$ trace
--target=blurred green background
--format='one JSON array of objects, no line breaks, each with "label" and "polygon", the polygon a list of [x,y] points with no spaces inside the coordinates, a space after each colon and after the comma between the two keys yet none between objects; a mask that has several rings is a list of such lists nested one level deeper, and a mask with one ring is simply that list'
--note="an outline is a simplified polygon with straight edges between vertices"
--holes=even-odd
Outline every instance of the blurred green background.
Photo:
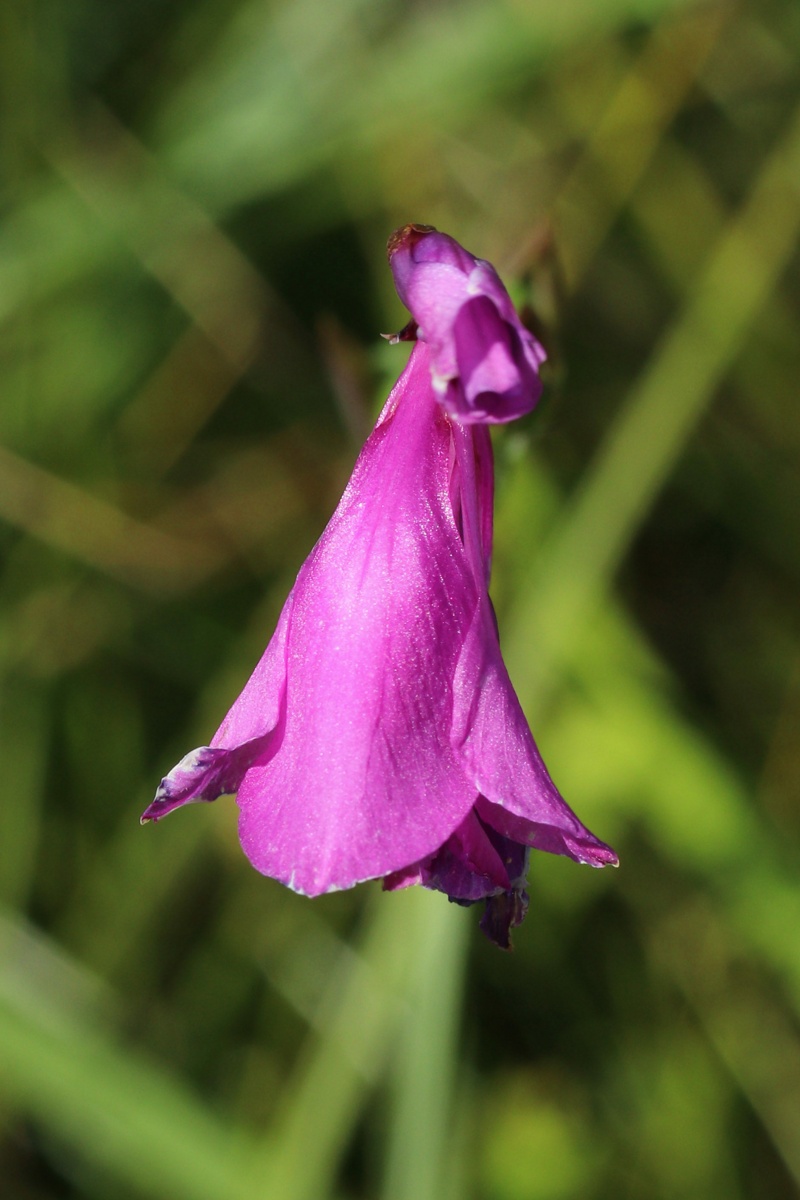
[{"label": "blurred green background", "polygon": [[[784,1200],[800,1186],[800,620],[800,444],[797,234],[800,223],[800,5],[794,0],[699,4],[636,0],[6,0],[0,18],[2,136],[0,492],[3,804],[0,808],[0,1192],[14,1200],[661,1200]],[[145,830],[137,822],[161,775],[214,730],[264,647],[295,573],[332,511],[362,440],[407,352],[377,338],[405,322],[383,255],[390,230],[410,220],[435,224],[496,263],[520,303],[534,311],[550,351],[545,399],[530,419],[498,432],[496,600],[508,665],[552,773],[582,818],[620,851],[621,870],[596,872],[539,854],[531,867],[531,913],[505,956],[478,933],[476,916],[422,891],[382,896],[377,883],[310,903],[251,871],[238,847],[233,801],[191,809]]]}]

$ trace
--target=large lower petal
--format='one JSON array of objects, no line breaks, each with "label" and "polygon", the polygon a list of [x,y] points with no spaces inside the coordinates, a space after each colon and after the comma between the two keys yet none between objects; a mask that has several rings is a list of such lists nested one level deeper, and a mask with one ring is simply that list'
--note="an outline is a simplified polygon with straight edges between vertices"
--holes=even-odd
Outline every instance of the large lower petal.
[{"label": "large lower petal", "polygon": [[287,634],[285,715],[279,751],[247,772],[238,793],[241,844],[257,869],[307,894],[314,894],[394,872],[440,847],[470,810],[476,794],[451,743],[452,685],[462,645],[479,603],[479,592],[454,517],[450,498],[451,430],[431,391],[428,348],[418,342],[378,427],[366,444],[336,514],[298,576]]}]

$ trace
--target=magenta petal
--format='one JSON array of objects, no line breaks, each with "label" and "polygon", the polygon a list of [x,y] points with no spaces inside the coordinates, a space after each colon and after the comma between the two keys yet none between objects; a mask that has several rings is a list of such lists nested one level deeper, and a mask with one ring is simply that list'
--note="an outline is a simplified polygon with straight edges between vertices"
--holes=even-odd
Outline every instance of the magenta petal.
[{"label": "magenta petal", "polygon": [[[444,892],[450,899],[471,903],[512,887],[508,869],[475,811],[471,810],[443,845],[433,854],[421,861],[386,877],[383,882],[384,890],[397,890],[415,884]],[[517,864],[517,856],[511,855],[508,860],[524,869],[524,853]],[[506,839],[497,838],[497,843],[504,844]]]},{"label": "magenta petal", "polygon": [[506,867],[475,814],[472,810],[423,870],[423,883],[442,891],[453,899],[475,901],[511,886]]},{"label": "magenta petal", "polygon": [[152,803],[142,815],[142,823],[158,819],[186,803],[214,800],[222,795],[236,793],[246,772],[256,760],[276,752],[280,738],[279,722],[284,698],[286,665],[285,658],[286,636],[292,605],[291,593],[285,605],[274,634],[246,685],[224,719],[208,747],[201,747],[187,754],[161,782]]},{"label": "magenta petal", "polygon": [[[535,825],[540,841],[534,840],[528,829],[524,837],[488,822],[509,838],[598,866],[612,861],[613,853],[583,826],[556,789],[542,760],[510,680],[501,654],[495,620],[488,594],[483,588],[461,650],[452,687],[454,696],[452,742],[460,755],[465,770],[482,797]],[[476,471],[481,465],[470,430],[455,426],[453,432],[455,458],[462,481],[462,532],[467,551],[476,573],[480,568],[483,515]]]},{"label": "magenta petal", "polygon": [[203,801],[213,801],[222,795],[236,793],[246,772],[257,758],[266,751],[270,738],[270,733],[230,749],[201,746],[187,754],[161,782],[153,800],[141,817],[141,822],[155,821],[184,804]]},{"label": "magenta petal", "polygon": [[454,239],[429,227],[408,226],[395,232],[389,240],[389,261],[398,295],[407,308],[416,316],[415,309],[422,313],[431,329],[444,327],[448,314],[452,315],[461,301],[470,276],[478,261]]},{"label": "magenta petal", "polygon": [[462,421],[503,423],[515,419],[527,413],[540,397],[542,384],[535,370],[526,359],[517,330],[502,318],[495,304],[484,295],[471,298],[461,306],[453,323],[452,331],[458,369],[458,385],[448,387],[444,406]]},{"label": "magenta petal", "polygon": [[419,338],[430,345],[433,386],[444,408],[464,423],[505,423],[532,410],[542,391],[537,371],[546,358],[543,348],[522,323],[493,265],[470,254],[453,239],[427,226],[409,225],[393,234],[388,244],[389,259],[398,294],[413,316]]},{"label": "magenta petal", "polygon": [[[596,867],[618,866],[618,858],[614,851],[587,831],[580,837],[576,837],[553,825],[535,821],[519,816],[497,804],[492,803],[484,797],[479,797],[475,808],[482,821],[510,841],[558,855],[566,855],[578,862]],[[566,803],[561,799],[561,804],[567,809]]]},{"label": "magenta petal", "polygon": [[[313,894],[399,871],[437,851],[469,813],[476,795],[449,740],[456,664],[488,573],[487,548],[467,553],[453,504],[461,489],[455,480],[451,423],[437,405],[431,385],[429,348],[418,343],[357,463],[338,509],[300,572],[266,652],[209,746],[187,757],[166,779],[145,817],[155,818],[184,803],[238,790],[241,842],[255,868],[302,892]],[[487,436],[472,467],[481,471],[484,535],[489,541],[491,517],[491,454]]]},{"label": "magenta petal", "polygon": [[490,433],[486,426],[477,425],[472,427],[471,433],[475,465],[475,489],[476,493],[478,538],[482,554],[484,570],[483,576],[475,576],[483,579],[484,585],[488,588],[491,572],[493,541],[494,495],[494,459]]},{"label": "magenta petal", "polygon": [[211,741],[211,746],[231,748],[275,730],[279,724],[284,706],[287,662],[287,641],[294,601],[294,588],[286,600],[274,633],[264,653],[241,692],[225,717]]},{"label": "magenta petal", "polygon": [[467,278],[473,270],[477,260],[453,238],[430,227],[406,227],[423,231],[403,238],[403,231],[398,231],[400,238],[396,249],[392,250],[389,257],[395,283],[400,298],[407,304],[408,292],[420,275],[419,267],[423,264],[448,267]]},{"label": "magenta petal", "polygon": [[477,587],[453,515],[450,499],[451,439],[449,422],[440,412],[430,386],[428,349],[418,342],[378,426],[366,444],[336,513],[297,578],[287,639],[285,720],[279,753],[248,771],[239,790],[241,842],[256,868],[306,894],[315,894],[400,870],[441,846],[470,810],[476,795],[449,740],[453,681],[460,650],[478,603]]},{"label": "magenta petal", "polygon": [[519,369],[514,350],[514,342],[510,326],[503,320],[494,304],[487,296],[481,295],[467,300],[460,308],[453,326],[453,333],[463,388],[468,397],[476,397],[483,392],[495,391],[502,394],[519,383]]},{"label": "magenta petal", "polygon": [[453,740],[478,791],[494,806],[524,820],[522,824],[499,818],[492,807],[485,812],[479,801],[478,812],[494,829],[512,839],[598,867],[616,862],[616,855],[581,823],[558,792],[542,760],[503,663],[488,605],[482,605],[466,638],[456,673]]},{"label": "magenta petal", "polygon": [[383,878],[382,885],[384,891],[391,891],[402,890],[411,886],[423,884],[423,867],[421,862],[417,862],[401,869],[390,873]]}]

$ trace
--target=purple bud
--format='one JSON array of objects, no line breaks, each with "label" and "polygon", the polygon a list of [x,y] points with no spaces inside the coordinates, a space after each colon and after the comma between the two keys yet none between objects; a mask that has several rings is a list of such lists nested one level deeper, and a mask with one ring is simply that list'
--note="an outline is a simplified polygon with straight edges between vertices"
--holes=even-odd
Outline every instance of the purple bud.
[{"label": "purple bud", "polygon": [[387,251],[397,291],[418,326],[417,337],[426,342],[431,351],[432,379],[435,394],[446,411],[464,423],[503,423],[532,411],[542,391],[538,371],[546,356],[541,345],[520,321],[509,296],[492,265],[471,255],[450,237],[429,226],[410,224],[396,231],[389,240]]}]

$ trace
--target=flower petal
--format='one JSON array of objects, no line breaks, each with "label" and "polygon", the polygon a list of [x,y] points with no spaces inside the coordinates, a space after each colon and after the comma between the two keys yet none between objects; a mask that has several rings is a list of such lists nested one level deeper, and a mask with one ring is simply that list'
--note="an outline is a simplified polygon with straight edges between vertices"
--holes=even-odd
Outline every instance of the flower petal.
[{"label": "flower petal", "polygon": [[475,901],[511,887],[505,864],[473,809],[442,847],[423,867],[423,882],[425,886],[444,892],[452,899],[464,901]]},{"label": "flower petal", "polygon": [[[534,367],[527,360],[517,331],[510,323],[503,319],[492,301],[485,294],[471,298],[461,305],[453,323],[452,333],[459,376],[449,384],[443,398],[445,408],[463,422],[505,423],[526,414],[538,400],[543,386]],[[434,369],[438,370],[438,363],[434,359]]]},{"label": "flower petal", "polygon": [[[453,684],[454,704],[451,738],[466,771],[482,798],[524,820],[521,826],[486,817],[487,823],[512,840],[598,866],[617,862],[614,853],[585,828],[560,795],[541,758],[502,659],[492,606],[484,589],[462,647]],[[481,515],[479,511],[473,443],[468,431],[454,428],[455,455],[462,479],[462,530],[470,561],[474,564],[481,559]],[[483,815],[480,801],[477,810]]]},{"label": "flower petal", "polygon": [[[480,797],[476,804],[476,810],[485,824],[513,842],[558,855],[567,855],[577,862],[595,867],[618,866],[619,861],[615,852],[578,823],[583,831],[580,835],[572,834],[556,826],[517,815],[509,809]],[[561,805],[570,813],[569,806],[559,797]]]},{"label": "flower petal", "polygon": [[239,790],[241,842],[249,858],[259,870],[309,895],[398,871],[438,849],[469,812],[477,794],[449,740],[454,674],[464,638],[478,606],[478,589],[454,517],[450,499],[451,425],[438,408],[430,385],[429,348],[418,342],[379,424],[365,446],[338,509],[297,578],[287,636],[285,721],[279,752],[249,769]]},{"label": "flower petal", "polygon": [[186,803],[216,800],[220,795],[236,793],[246,772],[257,758],[266,751],[271,735],[267,734],[230,749],[202,746],[188,753],[161,782],[153,800],[141,817],[141,824],[157,820]]},{"label": "flower petal", "polygon": [[253,673],[208,746],[199,748],[186,755],[161,782],[152,803],[142,815],[142,823],[158,819],[186,803],[215,800],[218,796],[236,793],[245,774],[256,760],[267,758],[276,752],[280,743],[280,720],[284,701],[286,664],[286,637],[292,605],[291,593],[285,605],[274,634]]},{"label": "flower petal", "polygon": [[[597,866],[616,864],[616,855],[581,823],[558,792],[539,753],[501,657],[488,605],[482,605],[466,638],[456,672],[453,741],[477,790],[494,806],[486,810],[480,801],[477,809],[482,817],[503,835],[536,848],[571,857],[577,861]],[[509,813],[524,821],[508,820]],[[505,811],[502,817],[494,805]]]},{"label": "flower petal", "polygon": [[491,263],[475,258],[450,237],[428,226],[409,225],[392,234],[387,251],[397,290],[417,326],[417,336],[430,345],[433,386],[444,408],[463,422],[505,423],[530,411],[539,399],[542,387],[537,373],[546,356],[543,348],[521,322],[504,285]]}]

